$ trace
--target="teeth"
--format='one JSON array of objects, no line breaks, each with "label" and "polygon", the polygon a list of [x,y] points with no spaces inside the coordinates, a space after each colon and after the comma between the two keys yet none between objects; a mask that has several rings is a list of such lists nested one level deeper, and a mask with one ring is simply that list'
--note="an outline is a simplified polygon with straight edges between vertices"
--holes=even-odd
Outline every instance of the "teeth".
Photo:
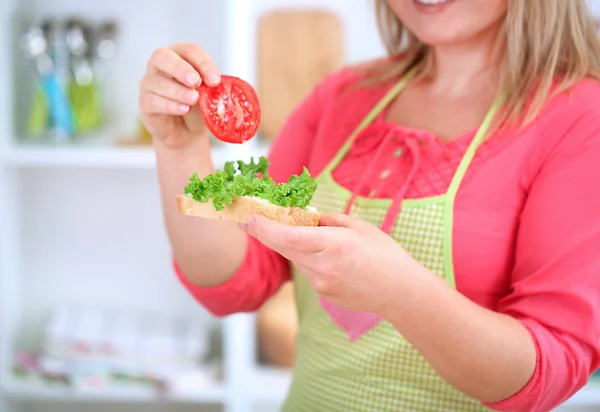
[{"label": "teeth", "polygon": [[444,3],[450,1],[448,0],[415,0],[419,3],[427,5],[434,5]]}]

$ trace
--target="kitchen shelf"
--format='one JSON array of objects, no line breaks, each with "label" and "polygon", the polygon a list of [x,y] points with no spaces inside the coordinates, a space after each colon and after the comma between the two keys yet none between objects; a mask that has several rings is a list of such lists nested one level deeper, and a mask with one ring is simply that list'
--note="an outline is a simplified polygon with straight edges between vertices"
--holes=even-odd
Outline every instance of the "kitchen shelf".
[{"label": "kitchen shelf", "polygon": [[155,167],[154,152],[149,148],[80,147],[40,147],[28,146],[20,147],[10,147],[1,157],[2,162],[7,166],[16,167],[91,167],[114,168],[151,169]]},{"label": "kitchen shelf", "polygon": [[21,400],[45,402],[112,403],[116,402],[125,403],[154,403],[158,402],[175,403],[195,403],[199,404],[212,403],[226,403],[227,395],[226,387],[222,384],[215,382],[201,389],[196,394],[174,395],[161,395],[149,390],[139,389],[113,389],[86,391],[79,391],[68,388],[51,387],[47,385],[10,380],[1,390],[7,398],[13,400]]},{"label": "kitchen shelf", "polygon": [[[156,166],[154,150],[150,147],[124,147],[106,144],[88,145],[71,144],[54,146],[29,144],[10,146],[0,154],[0,163],[13,168],[44,168],[48,167],[61,168],[103,168],[153,170]],[[268,151],[268,144],[262,141],[258,142],[251,141],[239,146],[221,144],[217,145],[211,150],[215,167],[221,167],[227,160],[247,160],[251,157],[266,155]]]}]

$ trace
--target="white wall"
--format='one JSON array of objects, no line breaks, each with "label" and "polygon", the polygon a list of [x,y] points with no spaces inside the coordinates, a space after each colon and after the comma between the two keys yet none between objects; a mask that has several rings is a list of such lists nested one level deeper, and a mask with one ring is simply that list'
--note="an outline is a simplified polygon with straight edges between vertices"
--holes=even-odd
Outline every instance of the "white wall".
[{"label": "white wall", "polygon": [[591,9],[594,13],[595,15],[600,16],[600,0],[587,0],[588,3]]}]

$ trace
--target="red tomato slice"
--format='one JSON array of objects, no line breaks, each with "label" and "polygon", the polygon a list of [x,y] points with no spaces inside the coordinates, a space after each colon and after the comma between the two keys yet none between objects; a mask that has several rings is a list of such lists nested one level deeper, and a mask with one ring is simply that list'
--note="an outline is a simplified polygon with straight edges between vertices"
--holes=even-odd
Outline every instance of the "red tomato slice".
[{"label": "red tomato slice", "polygon": [[224,142],[240,144],[250,140],[257,132],[261,117],[261,110],[257,94],[250,84],[237,77],[222,75],[220,84],[214,88],[203,83],[199,88],[199,106],[206,126],[215,137]]}]

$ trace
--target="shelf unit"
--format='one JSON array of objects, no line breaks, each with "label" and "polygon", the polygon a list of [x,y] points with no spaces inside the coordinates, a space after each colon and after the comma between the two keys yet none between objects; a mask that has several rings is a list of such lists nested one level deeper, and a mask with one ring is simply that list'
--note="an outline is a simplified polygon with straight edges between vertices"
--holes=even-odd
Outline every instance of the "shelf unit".
[{"label": "shelf unit", "polygon": [[[6,167],[15,169],[24,168],[78,168],[101,169],[123,169],[152,171],[156,167],[154,150],[150,147],[120,147],[107,144],[103,145],[83,145],[53,146],[27,145],[12,145],[0,154],[0,161]],[[268,153],[269,144],[261,141],[251,141],[242,146],[230,148],[225,145],[218,145],[212,149],[212,156],[215,167],[221,167],[226,161],[240,159],[245,160]]]},{"label": "shelf unit", "polygon": [[12,400],[19,400],[23,401],[34,400],[41,402],[46,402],[50,401],[75,403],[80,402],[108,403],[113,402],[142,404],[159,402],[164,403],[222,403],[227,401],[227,394],[224,385],[214,384],[204,388],[196,394],[183,396],[171,395],[158,395],[149,391],[130,391],[108,390],[99,390],[91,392],[80,392],[67,389],[53,389],[43,385],[21,384],[12,381],[5,389],[8,398]]},{"label": "shelf unit", "polygon": [[[15,15],[35,19],[47,15],[61,17],[71,15],[134,18],[137,6],[114,0],[84,6],[72,0],[9,0],[0,6],[0,90],[0,195],[0,372],[0,412],[30,412],[45,411],[76,412],[109,406],[116,411],[173,411],[221,410],[231,412],[277,409],[284,399],[290,379],[289,371],[260,366],[256,361],[255,320],[252,314],[240,314],[221,319],[214,319],[185,292],[172,273],[168,245],[162,222],[153,150],[149,147],[119,146],[109,143],[116,134],[105,132],[76,144],[48,145],[21,142],[20,135],[16,77],[15,27]],[[175,315],[190,314],[207,328],[218,327],[221,333],[222,370],[224,377],[183,395],[161,395],[149,390],[98,390],[82,392],[14,379],[9,370],[23,325],[39,322],[44,312],[62,300],[76,298],[106,305],[125,302],[133,308],[167,311]],[[146,50],[138,53],[139,63],[134,70],[125,56],[115,63],[119,72],[112,80],[112,86],[120,91],[113,117],[117,131],[127,133],[135,123],[137,83],[152,49],[177,41],[194,41],[207,48],[223,72],[246,77],[252,64],[251,57],[238,53],[224,54],[222,50],[244,50],[245,38],[252,30],[246,19],[247,11],[253,7],[252,1],[227,0],[223,2],[180,0],[170,4],[154,0],[145,16],[151,25],[161,23],[164,35],[152,35],[152,30],[141,31],[151,37],[141,41],[135,37],[143,20],[123,21],[123,48],[127,44]],[[255,139],[243,145],[216,144],[212,152],[215,167],[220,167],[228,160],[246,159],[268,153],[268,144]],[[126,202],[135,197],[146,206],[134,215],[126,215],[116,199]],[[111,245],[110,236],[124,227],[136,235],[123,233],[123,238]],[[199,31],[196,16],[209,14],[211,22]],[[79,211],[85,202],[94,205],[102,213]],[[188,10],[189,20],[181,22],[178,10]],[[127,254],[119,255],[122,247],[128,247]],[[94,190],[89,192],[89,182],[94,180]]]}]

